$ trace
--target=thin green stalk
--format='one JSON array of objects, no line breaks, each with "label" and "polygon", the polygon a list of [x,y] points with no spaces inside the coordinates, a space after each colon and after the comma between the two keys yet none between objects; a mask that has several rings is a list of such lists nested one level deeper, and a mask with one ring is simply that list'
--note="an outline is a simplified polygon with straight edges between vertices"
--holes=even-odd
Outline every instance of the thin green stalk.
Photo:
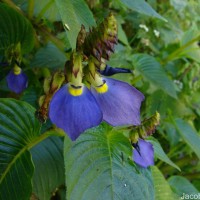
[{"label": "thin green stalk", "polygon": [[11,7],[18,12],[22,14],[24,14],[23,11],[10,0],[3,0],[1,1],[7,4]]},{"label": "thin green stalk", "polygon": [[34,11],[34,0],[29,0],[28,5],[28,18],[31,19],[32,19]]},{"label": "thin green stalk", "polygon": [[36,22],[40,21],[40,20],[44,15],[46,11],[47,11],[54,1],[52,0],[48,2],[42,9],[38,15],[36,19]]},{"label": "thin green stalk", "polygon": [[196,173],[184,174],[183,176],[186,178],[190,180],[195,180],[193,179],[200,180],[200,172],[198,172]]},{"label": "thin green stalk", "polygon": [[193,63],[191,63],[184,71],[178,79],[180,81],[188,74],[193,67]]},{"label": "thin green stalk", "polygon": [[129,43],[130,46],[134,41],[138,34],[134,34],[130,40]]},{"label": "thin green stalk", "polygon": [[188,47],[195,42],[200,40],[200,35],[197,36],[197,37],[191,40],[184,45],[177,49],[169,55],[164,59],[164,63],[166,63],[170,61],[175,59],[184,49]]},{"label": "thin green stalk", "polygon": [[131,82],[133,85],[137,82],[141,80],[142,80],[142,75],[138,75],[138,76],[133,78]]},{"label": "thin green stalk", "polygon": [[180,148],[185,144],[180,143],[178,144],[171,149],[167,155],[169,157],[170,157]]}]

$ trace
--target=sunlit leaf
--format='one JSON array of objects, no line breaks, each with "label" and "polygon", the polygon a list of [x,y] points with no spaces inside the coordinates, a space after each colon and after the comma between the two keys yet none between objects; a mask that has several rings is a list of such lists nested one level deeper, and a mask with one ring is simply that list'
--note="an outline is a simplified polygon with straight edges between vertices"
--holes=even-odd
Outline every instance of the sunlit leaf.
[{"label": "sunlit leaf", "polygon": [[200,160],[200,137],[194,128],[192,128],[190,124],[189,124],[185,121],[181,119],[177,119],[175,122],[175,126],[177,130],[177,131],[182,137],[185,141],[196,154]]},{"label": "sunlit leaf", "polygon": [[151,82],[157,87],[162,89],[163,90],[169,95],[175,98],[177,98],[177,97],[174,84],[168,77],[166,73],[157,60],[153,57],[146,54],[135,54],[131,57],[133,64],[140,73],[147,79]]},{"label": "sunlit leaf", "polygon": [[109,130],[100,126],[100,127],[89,130],[84,133],[73,143],[67,138],[65,142],[64,152],[65,162],[65,167],[67,190],[67,199],[69,200],[80,199],[78,200],[93,199],[99,200],[106,199],[133,199],[137,196],[137,199],[154,199],[153,185],[152,183],[151,176],[148,169],[136,170],[131,160],[132,154],[132,148],[128,139],[121,133]]},{"label": "sunlit leaf", "polygon": [[76,40],[82,24],[83,25],[88,29],[90,27],[95,25],[95,22],[92,13],[88,7],[84,0],[64,0],[66,1],[60,0],[55,0],[58,11],[59,12],[65,29],[67,33],[68,38],[72,48],[74,49],[76,46]]},{"label": "sunlit leaf", "polygon": [[153,179],[155,191],[155,199],[158,200],[178,200],[177,196],[173,193],[171,189],[169,184],[168,183],[165,179],[163,175],[160,171],[156,166],[152,166],[151,168]]},{"label": "sunlit leaf", "polygon": [[129,46],[129,44],[126,34],[123,29],[121,24],[119,22],[118,24],[118,37],[119,41],[120,41],[124,44],[128,46]]},{"label": "sunlit leaf", "polygon": [[188,43],[195,39],[195,38],[199,37],[199,39],[191,43],[191,45],[189,45],[186,49],[185,47],[181,53],[180,57],[183,56],[185,56],[194,60],[195,61],[200,63],[200,49],[198,43],[198,42],[200,38],[200,33],[198,29],[193,27],[193,28],[190,29],[185,32],[181,40],[181,46],[183,46]]},{"label": "sunlit leaf", "polygon": [[181,11],[185,8],[187,4],[187,0],[170,0],[170,4],[178,11],[180,11],[181,9]]},{"label": "sunlit leaf", "polygon": [[189,194],[187,195],[194,194],[198,194],[199,191],[194,187],[190,181],[183,177],[179,176],[171,176],[168,180],[168,182],[173,190],[177,195],[181,197],[182,196],[184,195],[182,194]]},{"label": "sunlit leaf", "polygon": [[123,3],[129,8],[135,11],[149,16],[158,18],[163,20],[166,21],[163,17],[154,10],[148,3],[143,0],[121,0],[122,4]]}]

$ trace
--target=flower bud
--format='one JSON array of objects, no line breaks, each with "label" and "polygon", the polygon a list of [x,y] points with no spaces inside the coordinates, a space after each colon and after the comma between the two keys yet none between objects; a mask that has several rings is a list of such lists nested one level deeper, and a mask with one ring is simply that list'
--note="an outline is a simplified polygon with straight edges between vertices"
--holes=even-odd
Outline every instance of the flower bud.
[{"label": "flower bud", "polygon": [[48,116],[49,104],[53,96],[57,90],[61,87],[65,80],[65,77],[64,72],[60,71],[54,73],[52,77],[46,78],[44,82],[44,89],[45,95],[42,95],[39,99],[39,105],[40,107],[38,111],[36,111],[36,115],[39,120],[43,123],[47,120]]},{"label": "flower bud", "polygon": [[117,44],[117,22],[113,14],[110,14],[98,27],[94,29],[86,36],[84,45],[83,46],[83,51],[85,55],[89,57],[90,56],[92,55],[95,58],[100,62],[102,58],[109,60],[111,53],[113,53],[115,44]]},{"label": "flower bud", "polygon": [[106,67],[101,67],[100,74],[106,76],[111,76],[115,74],[122,73],[131,73],[133,72],[129,69],[119,68],[114,68],[108,65],[103,65]]}]

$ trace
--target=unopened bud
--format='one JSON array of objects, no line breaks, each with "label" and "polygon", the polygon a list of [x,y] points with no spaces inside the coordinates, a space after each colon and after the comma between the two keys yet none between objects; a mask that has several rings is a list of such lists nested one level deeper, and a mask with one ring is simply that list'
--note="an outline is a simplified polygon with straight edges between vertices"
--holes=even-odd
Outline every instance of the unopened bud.
[{"label": "unopened bud", "polygon": [[133,128],[129,133],[129,138],[131,142],[131,144],[137,143],[137,142],[139,138],[138,129],[137,128]]},{"label": "unopened bud", "polygon": [[100,73],[105,76],[111,76],[115,74],[122,73],[131,73],[133,72],[129,69],[119,68],[115,68],[111,67],[108,65],[107,64],[104,68],[105,69],[102,69],[103,67],[101,69]]}]

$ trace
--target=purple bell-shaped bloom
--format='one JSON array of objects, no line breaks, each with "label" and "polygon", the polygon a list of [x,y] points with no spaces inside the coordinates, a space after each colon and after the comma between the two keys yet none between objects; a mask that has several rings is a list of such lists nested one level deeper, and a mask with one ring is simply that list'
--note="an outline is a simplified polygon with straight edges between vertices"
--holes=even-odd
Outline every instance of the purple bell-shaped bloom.
[{"label": "purple bell-shaped bloom", "polygon": [[52,122],[58,127],[64,130],[72,140],[76,140],[79,135],[87,129],[96,126],[100,124],[102,120],[102,112],[99,106],[94,97],[88,88],[83,85],[76,87],[69,83],[65,85],[55,93],[50,103],[49,116]]},{"label": "purple bell-shaped bloom", "polygon": [[96,87],[91,87],[92,94],[94,95],[103,113],[103,120],[113,126],[130,125],[139,125],[140,123],[140,109],[141,103],[144,99],[144,95],[139,91],[135,88],[127,83],[113,79],[107,78],[103,78],[104,84],[100,86]]},{"label": "purple bell-shaped bloom", "polygon": [[18,94],[22,92],[23,90],[27,88],[28,84],[28,78],[24,72],[22,71],[20,67],[14,67],[9,73],[6,78],[7,84],[9,89],[14,92]]},{"label": "purple bell-shaped bloom", "polygon": [[151,143],[141,139],[140,140],[139,138],[138,143],[137,143],[133,145],[135,147],[133,151],[133,159],[135,162],[136,163],[142,167],[147,168],[149,166],[154,165],[154,152],[153,145]]}]

